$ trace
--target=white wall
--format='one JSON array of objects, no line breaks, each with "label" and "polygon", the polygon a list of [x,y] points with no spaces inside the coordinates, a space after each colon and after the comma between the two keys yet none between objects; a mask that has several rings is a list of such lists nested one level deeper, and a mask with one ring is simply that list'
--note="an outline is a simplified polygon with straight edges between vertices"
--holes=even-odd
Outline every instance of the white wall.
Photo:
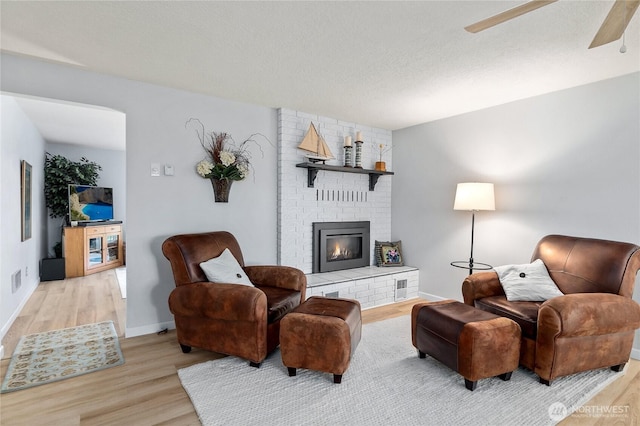
[{"label": "white wall", "polygon": [[[2,53],[2,90],[17,93],[108,107],[126,113],[127,247],[127,336],[152,333],[174,321],[167,305],[168,296],[174,285],[169,263],[161,254],[161,243],[169,236],[180,233],[227,230],[233,233],[240,243],[247,264],[276,263],[276,174],[277,164],[275,143],[277,136],[276,113],[274,109],[249,105],[99,74]],[[232,186],[229,204],[214,203],[211,184],[196,174],[194,165],[205,156],[193,131],[185,128],[186,121],[192,117],[199,118],[209,130],[229,132],[238,142],[257,132],[267,136],[274,146],[263,143],[264,157],[252,147],[254,175]],[[175,176],[150,177],[151,163],[170,164],[175,167]]]},{"label": "white wall", "polygon": [[[43,171],[44,165],[44,150],[45,142],[37,130],[12,97],[1,95],[0,156],[2,165],[0,171],[0,212],[0,313],[0,337],[5,335],[11,323],[39,282],[39,261],[46,256],[44,185]],[[21,160],[26,160],[32,167],[32,238],[21,242]],[[22,271],[21,286],[16,292],[12,294],[11,275],[18,271]]]},{"label": "white wall", "polygon": [[[83,157],[100,165],[102,169],[99,173],[98,186],[110,187],[113,188],[114,207],[114,220],[118,220],[123,221],[123,240],[126,241],[126,151],[101,149],[71,144],[57,143],[47,143],[45,147],[46,151],[53,155],[61,155],[72,161],[79,161]],[[47,230],[48,238],[47,248],[51,257],[53,254],[53,247],[57,242],[61,241],[61,228],[64,218],[48,218]]]},{"label": "white wall", "polygon": [[[395,172],[392,196],[392,238],[402,240],[407,263],[420,268],[420,291],[425,294],[461,300],[461,284],[468,271],[449,266],[453,260],[467,260],[469,256],[471,212],[453,211],[456,183],[468,181],[486,181],[495,183],[496,211],[476,213],[475,260],[493,265],[528,262],[537,241],[546,234],[556,233],[626,241],[640,244],[640,72],[625,76],[393,132]],[[640,301],[640,285],[637,279],[634,298]],[[635,347],[640,348],[638,337]]]}]

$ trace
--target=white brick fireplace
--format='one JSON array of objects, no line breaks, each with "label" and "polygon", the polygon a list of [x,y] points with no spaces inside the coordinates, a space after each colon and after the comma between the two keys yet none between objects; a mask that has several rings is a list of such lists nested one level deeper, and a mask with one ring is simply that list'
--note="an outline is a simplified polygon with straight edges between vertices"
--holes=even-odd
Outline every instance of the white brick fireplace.
[{"label": "white brick fireplace", "polygon": [[[391,131],[364,126],[281,108],[278,114],[278,252],[280,264],[296,267],[307,273],[312,273],[312,223],[329,221],[371,221],[370,259],[373,259],[374,239],[389,241],[391,230],[391,176],[380,176],[374,191],[369,191],[369,175],[326,171],[319,171],[312,189],[307,187],[307,170],[295,165],[306,161],[302,151],[297,149],[312,121],[337,159],[326,162],[332,165],[344,165],[344,136],[352,136],[355,141],[356,132],[361,130],[363,138],[363,168],[374,169],[378,144],[392,147]],[[388,170],[392,170],[392,150],[384,154]]]},{"label": "white brick fireplace", "polygon": [[[370,221],[370,262],[375,265],[374,244],[375,240],[389,241],[391,232],[391,175],[380,177],[373,191],[369,191],[369,175],[320,170],[317,175],[312,189],[308,187],[308,170],[295,165],[307,161],[298,147],[312,122],[326,142],[336,159],[327,161],[331,165],[342,166],[344,162],[344,136],[351,136],[355,142],[357,131],[362,132],[362,165],[364,169],[373,169],[375,162],[379,160],[379,145],[383,144],[387,150],[382,159],[386,164],[387,170],[392,171],[392,135],[390,131],[282,108],[278,110],[278,260],[280,264],[296,267],[308,274],[312,273],[312,222]],[[352,273],[342,287],[323,277],[310,277],[308,295],[338,291],[340,297],[355,297],[365,306],[392,302],[395,289],[392,284],[388,291],[380,290],[380,278],[373,280],[373,276],[387,276],[386,280],[392,280],[395,273],[409,274],[408,290],[409,298],[417,295],[417,270],[413,268],[370,268],[373,272],[360,278],[367,280],[359,298],[355,296],[356,292],[352,282],[358,278]],[[373,281],[377,283],[377,297],[368,297],[374,294]]]}]

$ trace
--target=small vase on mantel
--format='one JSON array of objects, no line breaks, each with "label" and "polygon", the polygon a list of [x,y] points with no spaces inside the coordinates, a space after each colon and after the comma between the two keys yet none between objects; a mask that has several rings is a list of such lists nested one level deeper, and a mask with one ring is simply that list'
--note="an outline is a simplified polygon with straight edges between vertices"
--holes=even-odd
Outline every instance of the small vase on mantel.
[{"label": "small vase on mantel", "polygon": [[383,161],[377,161],[379,162],[375,162],[375,170],[378,171],[386,171],[386,163]]},{"label": "small vase on mantel", "polygon": [[231,186],[233,181],[229,179],[223,178],[224,179],[210,178],[213,187],[214,193],[215,202],[228,202],[229,195]]}]

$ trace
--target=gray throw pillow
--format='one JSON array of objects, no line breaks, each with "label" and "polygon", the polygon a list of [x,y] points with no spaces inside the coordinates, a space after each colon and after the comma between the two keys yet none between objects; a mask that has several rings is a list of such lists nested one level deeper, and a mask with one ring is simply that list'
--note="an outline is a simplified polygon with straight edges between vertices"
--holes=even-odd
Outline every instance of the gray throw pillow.
[{"label": "gray throw pillow", "polygon": [[512,301],[544,301],[554,297],[563,295],[551,278],[542,260],[538,259],[529,264],[515,265],[507,265],[494,267],[506,295],[507,300]]}]

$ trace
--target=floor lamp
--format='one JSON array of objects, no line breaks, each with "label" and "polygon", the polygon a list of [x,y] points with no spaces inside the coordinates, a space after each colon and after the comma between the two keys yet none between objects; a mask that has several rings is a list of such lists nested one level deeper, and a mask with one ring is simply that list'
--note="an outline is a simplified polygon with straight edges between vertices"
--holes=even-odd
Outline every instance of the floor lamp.
[{"label": "floor lamp", "polygon": [[479,270],[490,270],[492,266],[484,263],[474,262],[473,254],[475,215],[475,211],[486,210],[495,210],[494,186],[492,183],[458,183],[454,204],[454,210],[467,210],[472,212],[471,245],[470,257],[468,261],[457,261],[451,262],[452,266],[460,268],[468,268],[470,276],[474,269]]}]

